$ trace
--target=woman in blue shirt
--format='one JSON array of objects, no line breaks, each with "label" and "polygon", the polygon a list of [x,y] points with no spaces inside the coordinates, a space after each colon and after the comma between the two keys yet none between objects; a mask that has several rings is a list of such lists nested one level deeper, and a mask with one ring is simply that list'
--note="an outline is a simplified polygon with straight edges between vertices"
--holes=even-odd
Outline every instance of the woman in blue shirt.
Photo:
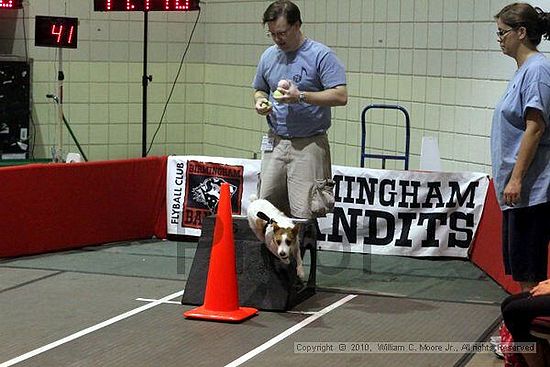
[{"label": "woman in blue shirt", "polygon": [[504,321],[511,331],[515,342],[537,341],[537,353],[522,354],[529,367],[546,366],[544,344],[530,337],[528,330],[532,319],[538,315],[548,315],[548,296],[538,297],[539,288],[548,286],[547,281],[535,286],[539,282],[547,278],[548,243],[550,238],[550,62],[537,49],[543,35],[547,40],[550,35],[550,16],[539,8],[523,3],[514,3],[503,8],[496,16],[498,42],[504,54],[514,58],[518,67],[503,96],[495,108],[491,134],[491,151],[493,167],[493,176],[498,199],[503,213],[503,250],[505,271],[521,284],[524,293],[509,297],[502,304]]},{"label": "woman in blue shirt", "polygon": [[523,290],[527,291],[539,282],[547,278],[548,243],[550,238],[550,62],[536,49],[543,36],[547,40],[550,36],[550,16],[539,8],[523,3],[514,3],[503,8],[495,17],[498,29],[497,34],[499,43],[503,53],[515,59],[518,68],[508,85],[507,89],[494,111],[491,134],[491,150],[494,180],[498,199],[503,213],[503,251],[506,274],[511,274],[514,280],[520,282]]}]

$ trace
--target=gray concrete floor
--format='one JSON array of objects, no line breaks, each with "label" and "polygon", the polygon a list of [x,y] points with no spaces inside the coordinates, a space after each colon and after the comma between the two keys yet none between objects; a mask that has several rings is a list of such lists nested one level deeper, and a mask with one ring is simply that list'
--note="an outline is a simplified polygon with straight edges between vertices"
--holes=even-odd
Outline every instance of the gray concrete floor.
[{"label": "gray concrete floor", "polygon": [[[499,315],[499,302],[507,294],[480,270],[466,261],[417,259],[389,256],[370,256],[319,252],[317,277],[318,293],[289,312],[263,312],[245,323],[236,325],[185,320],[180,313],[193,307],[178,304],[194,257],[195,243],[148,240],[99,246],[63,252],[0,260],[0,367],[17,366],[138,366],[206,365],[285,366],[297,365],[321,367],[326,365],[375,366],[501,366],[503,362],[491,353],[468,355],[330,354],[302,355],[293,352],[294,343],[306,341],[351,342],[364,340],[389,341],[467,341],[488,340]],[[281,337],[293,329],[297,330],[259,353],[253,359],[238,364],[238,359],[254,351],[257,346]],[[13,359],[76,334],[75,338],[20,362]],[[354,297],[322,316],[318,312],[350,295]],[[114,318],[121,319],[85,334],[81,333]],[[311,317],[318,318],[301,327]]]}]

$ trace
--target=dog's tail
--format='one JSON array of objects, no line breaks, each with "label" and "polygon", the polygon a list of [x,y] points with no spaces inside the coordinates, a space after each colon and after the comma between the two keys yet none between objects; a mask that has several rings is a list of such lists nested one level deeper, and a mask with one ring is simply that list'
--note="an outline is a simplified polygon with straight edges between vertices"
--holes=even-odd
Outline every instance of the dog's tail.
[{"label": "dog's tail", "polygon": [[255,194],[251,194],[249,198],[249,201],[252,202],[258,199],[258,196]]}]

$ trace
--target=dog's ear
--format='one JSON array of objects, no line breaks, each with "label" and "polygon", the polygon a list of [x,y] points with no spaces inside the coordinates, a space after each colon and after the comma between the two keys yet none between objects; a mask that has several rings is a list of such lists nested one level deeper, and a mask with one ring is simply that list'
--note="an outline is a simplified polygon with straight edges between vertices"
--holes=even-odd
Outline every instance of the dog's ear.
[{"label": "dog's ear", "polygon": [[271,224],[274,231],[276,231],[280,229],[280,227],[279,227],[277,222],[275,220],[271,219],[270,221],[270,225]]},{"label": "dog's ear", "polygon": [[292,227],[292,232],[296,237],[299,233],[301,228],[301,224],[295,224],[293,228]]}]

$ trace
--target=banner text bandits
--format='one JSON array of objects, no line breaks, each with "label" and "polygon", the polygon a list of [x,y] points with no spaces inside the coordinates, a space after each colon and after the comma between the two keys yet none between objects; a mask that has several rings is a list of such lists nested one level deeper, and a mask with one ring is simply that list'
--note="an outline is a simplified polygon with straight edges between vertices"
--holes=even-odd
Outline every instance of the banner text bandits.
[{"label": "banner text bandits", "polygon": [[[476,188],[480,185],[478,181],[470,182],[462,194],[458,182],[448,181],[448,187],[443,189],[446,194],[450,188],[450,195],[444,200],[440,181],[434,181],[426,182],[416,181],[370,178],[350,176],[334,175],[336,203],[344,203],[347,209],[338,205],[334,208],[332,230],[331,234],[319,234],[319,241],[342,242],[344,237],[339,234],[341,225],[348,242],[352,244],[357,243],[358,225],[360,216],[366,233],[363,244],[382,246],[387,245],[394,241],[396,224],[397,220],[402,220],[400,237],[395,239],[394,246],[412,247],[413,243],[409,236],[413,223],[417,226],[427,226],[426,231],[427,238],[421,241],[421,247],[439,247],[439,240],[436,236],[437,226],[449,226],[448,247],[468,248],[473,237],[474,221],[474,214],[447,210],[440,212],[415,212],[406,208],[459,208],[464,206],[471,209],[475,207],[474,201]],[[371,210],[358,207],[349,207],[355,204],[361,206],[374,204],[385,207],[394,207],[406,209],[397,213],[397,218],[391,213],[379,210]],[[418,190],[427,188],[427,193],[420,195]],[[379,229],[385,229],[386,234],[381,237]]]}]

